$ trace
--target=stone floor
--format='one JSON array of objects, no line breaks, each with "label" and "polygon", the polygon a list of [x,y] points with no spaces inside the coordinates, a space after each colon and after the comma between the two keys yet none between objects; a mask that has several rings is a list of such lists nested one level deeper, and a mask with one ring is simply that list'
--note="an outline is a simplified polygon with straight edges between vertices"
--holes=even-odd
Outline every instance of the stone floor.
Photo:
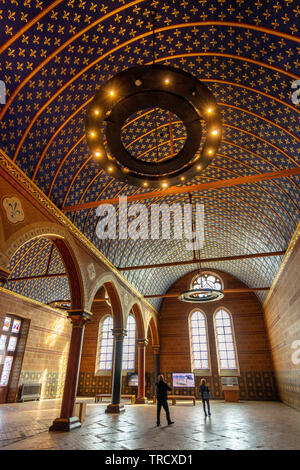
[{"label": "stone floor", "polygon": [[59,416],[60,400],[46,400],[39,402],[16,403],[0,405],[0,450],[18,450],[50,449],[65,450],[126,450],[130,449],[161,450],[256,450],[261,449],[274,450],[278,449],[285,450],[300,449],[300,412],[277,402],[254,402],[226,403],[222,401],[211,401],[212,418],[204,418],[201,402],[195,406],[187,402],[181,402],[170,406],[171,417],[176,423],[167,427],[163,409],[160,428],[155,427],[155,416],[156,408],[154,404],[142,405],[125,404],[126,412],[119,415],[105,415],[106,404],[94,404],[92,399],[87,399],[87,412],[86,419],[82,427],[69,433],[61,432],[49,432],[48,429],[54,418]]}]

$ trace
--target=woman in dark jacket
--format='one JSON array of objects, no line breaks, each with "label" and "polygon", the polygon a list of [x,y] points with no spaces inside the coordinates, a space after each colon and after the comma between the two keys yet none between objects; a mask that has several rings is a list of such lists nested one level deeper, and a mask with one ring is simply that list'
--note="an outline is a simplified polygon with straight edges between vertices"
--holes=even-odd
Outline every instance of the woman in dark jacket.
[{"label": "woman in dark jacket", "polygon": [[206,384],[206,379],[202,378],[201,381],[200,388],[199,386],[199,391],[201,395],[204,413],[205,413],[205,416],[207,416],[206,410],[205,403],[207,404],[208,416],[211,416],[210,409],[210,401],[209,403],[210,396],[210,392],[208,387]]}]

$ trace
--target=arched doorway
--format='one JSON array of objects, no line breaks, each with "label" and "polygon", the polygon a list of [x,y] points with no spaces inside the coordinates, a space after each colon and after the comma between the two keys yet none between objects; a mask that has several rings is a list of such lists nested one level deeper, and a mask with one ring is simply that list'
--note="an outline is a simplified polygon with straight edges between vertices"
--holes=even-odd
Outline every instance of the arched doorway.
[{"label": "arched doorway", "polygon": [[[15,311],[10,309],[4,320],[1,335],[2,340],[0,368],[0,402],[13,401],[17,400],[20,383],[24,387],[31,383],[42,398],[56,398],[60,396],[65,377],[69,345],[67,340],[63,344],[57,340],[60,331],[67,337],[69,330],[68,321],[63,313],[57,315],[49,309],[43,309],[41,305],[57,307],[61,310],[80,309],[84,303],[83,288],[79,268],[69,243],[61,235],[51,234],[37,236],[31,231],[13,242],[9,250],[10,258],[8,266],[9,276],[4,285],[7,291],[18,295],[14,297],[17,305],[22,303],[24,298],[29,300],[25,303],[26,307],[21,307]],[[27,370],[23,360],[28,334],[30,339],[31,349],[27,354],[33,363],[36,352],[40,358],[33,370]],[[38,318],[35,312],[34,303],[30,309],[31,301],[37,301],[41,307]],[[59,344],[54,357],[50,361],[49,357],[53,348],[53,342]],[[18,324],[19,328],[16,334],[13,324]],[[53,368],[49,370],[48,362]],[[44,331],[48,332],[47,339]]]}]

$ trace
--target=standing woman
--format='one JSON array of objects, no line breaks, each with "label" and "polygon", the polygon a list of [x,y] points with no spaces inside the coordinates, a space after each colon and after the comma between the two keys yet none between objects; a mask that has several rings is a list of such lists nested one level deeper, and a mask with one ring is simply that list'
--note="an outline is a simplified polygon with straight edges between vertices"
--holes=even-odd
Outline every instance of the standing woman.
[{"label": "standing woman", "polygon": [[199,386],[199,391],[201,394],[202,401],[205,417],[207,416],[205,403],[206,405],[207,403],[208,416],[211,416],[210,409],[210,401],[209,403],[210,396],[210,392],[208,387],[206,384],[206,379],[202,378],[201,381],[200,388]]}]

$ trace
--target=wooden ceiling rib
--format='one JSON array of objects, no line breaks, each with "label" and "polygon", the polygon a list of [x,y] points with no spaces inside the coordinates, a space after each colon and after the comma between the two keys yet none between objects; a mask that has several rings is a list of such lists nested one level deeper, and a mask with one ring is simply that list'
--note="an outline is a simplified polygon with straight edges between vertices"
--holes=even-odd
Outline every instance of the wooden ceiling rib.
[{"label": "wooden ceiling rib", "polygon": [[[252,175],[244,177],[233,178],[228,180],[224,180],[188,186],[175,187],[163,190],[159,190],[127,197],[127,202],[154,198],[160,196],[164,197],[170,195],[180,194],[198,191],[203,191],[209,189],[215,189],[239,185],[283,177],[296,175],[300,175],[300,166],[291,169],[269,172],[264,174]],[[70,206],[63,207],[61,210],[64,212],[69,212],[86,209],[93,207],[97,207],[102,204],[119,204],[119,198],[108,199]]]},{"label": "wooden ceiling rib", "polygon": [[[230,261],[242,259],[261,258],[269,257],[274,256],[281,256],[285,254],[285,250],[281,250],[281,251],[261,253],[248,254],[244,255],[230,256],[225,257],[205,258],[201,259],[201,263],[204,263],[220,261]],[[177,262],[161,263],[148,265],[132,266],[122,267],[118,267],[119,271],[126,271],[144,269],[149,269],[167,267],[183,265],[195,264],[199,264],[199,262],[196,258],[192,260],[178,261]]]}]

